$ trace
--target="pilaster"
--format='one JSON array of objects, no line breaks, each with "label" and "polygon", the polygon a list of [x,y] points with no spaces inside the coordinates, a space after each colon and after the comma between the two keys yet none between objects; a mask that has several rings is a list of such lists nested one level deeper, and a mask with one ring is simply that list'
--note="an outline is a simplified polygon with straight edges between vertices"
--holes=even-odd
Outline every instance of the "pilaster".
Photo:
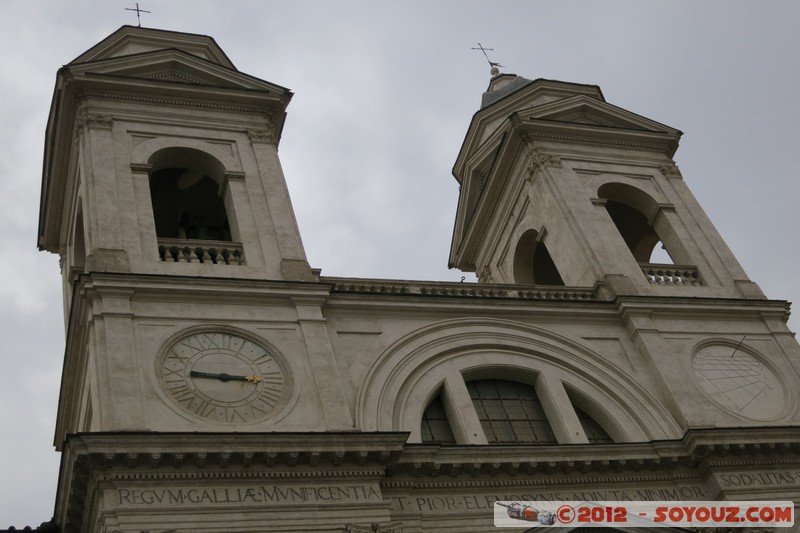
[{"label": "pilaster", "polygon": [[98,373],[87,386],[99,391],[100,405],[94,407],[99,413],[103,431],[149,429],[142,408],[142,401],[145,391],[143,380],[145,367],[138,357],[133,322],[134,315],[130,301],[135,291],[128,289],[101,288],[93,290],[96,294],[93,308],[92,329],[95,340],[94,363]]},{"label": "pilaster", "polygon": [[353,417],[343,390],[346,381],[336,359],[327,329],[327,321],[323,315],[322,308],[323,300],[317,297],[292,297],[302,332],[323,414],[328,430],[349,430],[354,428]]},{"label": "pilaster", "polygon": [[[314,281],[306,259],[296,220],[278,156],[274,132],[270,129],[262,131],[248,131],[259,174],[261,194],[265,195],[281,260],[281,271],[284,279],[298,281]],[[256,196],[251,189],[251,195]]]}]

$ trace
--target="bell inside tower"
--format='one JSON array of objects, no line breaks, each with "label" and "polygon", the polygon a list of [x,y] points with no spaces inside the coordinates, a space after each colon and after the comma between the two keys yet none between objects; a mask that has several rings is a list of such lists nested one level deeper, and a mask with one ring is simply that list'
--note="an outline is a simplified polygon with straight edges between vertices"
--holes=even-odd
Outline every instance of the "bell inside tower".
[{"label": "bell inside tower", "polygon": [[198,150],[183,148],[173,148],[160,151],[153,156],[153,170],[150,175],[150,188],[157,238],[210,240],[219,241],[231,241],[231,234],[224,201],[219,192],[224,170],[221,164],[214,158]]}]

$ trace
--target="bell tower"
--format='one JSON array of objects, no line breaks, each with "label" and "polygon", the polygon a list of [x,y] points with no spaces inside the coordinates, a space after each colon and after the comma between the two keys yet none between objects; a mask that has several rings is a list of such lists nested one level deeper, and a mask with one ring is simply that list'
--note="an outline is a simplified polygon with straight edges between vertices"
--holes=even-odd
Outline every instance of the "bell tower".
[{"label": "bell tower", "polygon": [[483,97],[481,109],[474,115],[453,171],[461,187],[449,265],[477,273],[481,282],[548,285],[591,286],[599,281],[617,294],[764,298],[759,288],[750,281],[684,182],[673,158],[682,132],[607,103],[599,87],[541,79],[532,81],[515,75],[495,75]]},{"label": "bell tower", "polygon": [[[304,448],[313,447],[315,464],[349,463],[349,458],[328,449],[348,441],[280,436],[291,431],[318,432],[353,431],[353,421],[321,309],[329,290],[308,265],[277,152],[291,91],[238,71],[212,37],[137,27],[124,26],[59,70],[46,135],[38,246],[61,257],[67,339],[54,445],[65,457],[56,505],[56,519],[64,532],[164,530],[179,524],[197,531],[233,531],[214,505],[234,496],[260,508],[252,514],[263,523],[280,507],[310,496],[296,488],[277,496],[272,478]],[[207,468],[195,483],[161,470],[145,490],[110,472],[125,463],[133,467]],[[255,457],[274,468],[231,492],[214,481],[231,461],[239,468],[250,467]],[[372,477],[351,493],[342,487],[341,498],[359,499],[359,510],[377,521],[389,518]],[[191,516],[177,516],[153,503],[152,492],[190,510]],[[359,451],[368,454],[386,444],[378,438]],[[296,455],[277,458],[278,450],[293,449]],[[369,470],[371,463],[364,458],[357,470]]]},{"label": "bell tower", "polygon": [[211,37],[125,26],[60,69],[48,124],[39,235],[39,248],[62,255],[65,283],[70,284],[74,274],[83,271],[196,276],[214,274],[222,277],[312,280],[276,151],[291,94],[288,89],[239,72]]},{"label": "bell tower", "polygon": [[[281,285],[316,280],[308,265],[277,152],[287,106],[292,95],[290,90],[239,72],[211,37],[125,26],[60,69],[47,129],[39,239],[39,248],[61,255],[69,342],[65,367],[77,373],[64,378],[56,441],[59,445],[67,434],[78,431],[135,430],[175,427],[148,404],[153,370],[169,359],[158,345],[143,346],[142,329],[154,328],[144,336],[168,340],[167,330],[187,327],[204,328],[212,316],[228,337],[214,337],[217,328],[203,330],[210,343],[255,343],[257,352],[270,350],[233,330],[245,324],[237,316],[236,303],[246,301],[229,291],[247,291],[248,282],[268,280]],[[161,369],[158,387],[168,398],[177,395]],[[187,406],[179,404],[178,412],[211,409],[197,398]],[[151,325],[138,324],[142,306],[150,308]],[[275,363],[287,388],[290,372],[286,363]],[[348,417],[335,415],[333,425],[349,427]],[[209,315],[209,304],[221,311]],[[201,417],[213,425],[216,418]],[[230,411],[220,417],[242,414]]]}]

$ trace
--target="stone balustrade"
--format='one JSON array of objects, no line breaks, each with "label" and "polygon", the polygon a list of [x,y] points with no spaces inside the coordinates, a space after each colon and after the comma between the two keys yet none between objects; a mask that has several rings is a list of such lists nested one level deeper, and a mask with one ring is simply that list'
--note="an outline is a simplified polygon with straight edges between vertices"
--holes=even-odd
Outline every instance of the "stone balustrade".
[{"label": "stone balustrade", "polygon": [[190,263],[198,263],[222,265],[244,265],[243,247],[241,243],[222,241],[192,240],[179,239],[158,239],[159,258],[165,262]]},{"label": "stone balustrade", "polygon": [[596,289],[558,286],[528,286],[501,284],[492,284],[445,282],[386,280],[378,280],[347,278],[334,278],[322,277],[321,281],[332,283],[334,292],[396,294],[434,296],[451,296],[481,298],[502,298],[544,300],[594,300],[598,298]]},{"label": "stone balustrade", "polygon": [[647,263],[639,263],[643,273],[651,284],[668,285],[702,285],[696,266]]}]

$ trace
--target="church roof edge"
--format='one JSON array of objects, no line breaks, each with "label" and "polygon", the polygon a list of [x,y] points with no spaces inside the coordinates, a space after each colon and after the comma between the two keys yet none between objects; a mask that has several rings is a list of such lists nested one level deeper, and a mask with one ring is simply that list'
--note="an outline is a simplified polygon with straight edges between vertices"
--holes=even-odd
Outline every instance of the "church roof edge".
[{"label": "church roof edge", "polygon": [[[290,100],[293,95],[292,90],[288,88],[263,79],[239,70],[222,65],[205,57],[198,56],[180,48],[172,47],[145,51],[123,56],[127,59],[132,58],[144,58],[148,56],[155,56],[164,52],[171,52],[179,54],[184,54],[196,60],[234,71],[236,76],[241,76],[262,83],[267,84],[278,90],[283,92]],[[74,67],[92,64],[101,64],[118,60],[120,57],[105,57],[81,62],[73,61],[61,67],[58,71],[58,76]],[[103,74],[109,76],[112,74]]]},{"label": "church roof edge", "polygon": [[[214,38],[208,35],[128,25],[124,25],[119,28],[69,62],[67,65],[86,62],[100,58],[107,57],[126,40],[134,36],[147,36],[152,39],[160,36],[165,42],[169,40],[166,36],[172,36],[173,42],[178,35],[183,37],[186,48],[185,52],[192,53],[190,49],[196,50],[205,49],[207,59],[213,59],[218,63],[234,70],[238,70],[230,59]],[[172,46],[164,46],[163,48],[179,48],[174,41]]]},{"label": "church roof edge", "polygon": [[601,89],[598,85],[573,82],[544,78],[537,78],[532,80],[515,74],[499,74],[491,79],[486,91],[483,93],[481,105],[479,112],[510,95],[532,84],[540,84],[547,83],[565,86],[579,87],[585,89],[593,89],[600,101],[606,101]]}]

